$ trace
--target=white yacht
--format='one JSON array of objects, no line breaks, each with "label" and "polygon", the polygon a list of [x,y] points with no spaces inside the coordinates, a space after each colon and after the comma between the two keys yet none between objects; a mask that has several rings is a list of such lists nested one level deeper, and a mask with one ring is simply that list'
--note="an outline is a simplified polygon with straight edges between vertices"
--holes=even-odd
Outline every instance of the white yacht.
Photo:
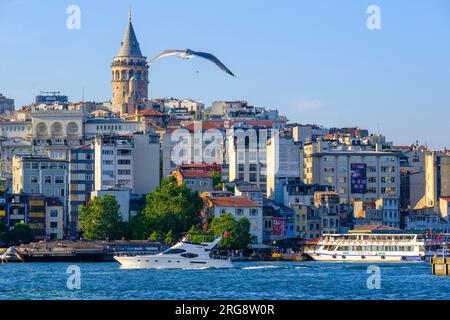
[{"label": "white yacht", "polygon": [[424,241],[414,234],[332,234],[328,235],[324,235],[315,243],[308,245],[303,252],[315,261],[336,261],[359,262],[394,262],[417,261],[424,261],[426,254],[425,245]]},{"label": "white yacht", "polygon": [[186,238],[185,238],[180,242],[163,252],[155,255],[139,255],[133,256],[117,255],[113,258],[120,263],[122,268],[131,269],[145,269],[149,268],[162,269],[196,269],[219,268],[232,268],[233,266],[229,258],[211,254],[211,250],[221,241],[220,237],[209,243],[203,243],[197,244],[188,242]]}]

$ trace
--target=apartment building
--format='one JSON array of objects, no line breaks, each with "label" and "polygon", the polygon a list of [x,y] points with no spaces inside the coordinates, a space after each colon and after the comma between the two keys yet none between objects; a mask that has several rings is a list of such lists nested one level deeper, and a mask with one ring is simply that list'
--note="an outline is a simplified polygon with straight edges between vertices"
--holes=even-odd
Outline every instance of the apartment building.
[{"label": "apartment building", "polygon": [[159,137],[153,134],[136,133],[129,136],[105,135],[97,136],[94,141],[95,174],[94,181],[94,188],[96,191],[120,188],[125,188],[136,194],[146,194],[154,190],[159,186],[160,174],[160,164]]},{"label": "apartment building", "polygon": [[266,193],[268,198],[277,202],[283,203],[283,185],[287,178],[299,178],[302,172],[303,158],[303,152],[301,143],[297,143],[288,138],[280,137],[279,134],[275,134],[267,141],[267,178]]},{"label": "apartment building", "polygon": [[[57,160],[51,159],[45,156],[13,156],[13,173],[12,192],[16,194],[22,193],[29,194],[41,194],[47,197],[57,197],[67,208],[68,188],[68,162],[64,160]],[[65,217],[65,223],[67,223],[67,217]]]},{"label": "apartment building", "polygon": [[77,232],[79,229],[79,214],[81,207],[89,202],[91,192],[94,190],[94,149],[92,145],[87,145],[82,147],[71,149],[70,153],[69,168],[69,200],[68,209],[70,234],[75,237],[77,236]]},{"label": "apartment building", "polygon": [[204,204],[203,213],[205,217],[217,217],[224,213],[230,213],[237,219],[241,217],[246,217],[250,222],[250,233],[256,237],[256,243],[263,243],[263,214],[262,205],[252,200],[248,197],[238,197],[220,196],[216,197],[212,196],[204,196]]},{"label": "apartment building", "polygon": [[246,181],[257,185],[262,190],[266,190],[267,186],[267,161],[266,152],[268,135],[268,131],[265,129],[260,129],[246,126],[246,127],[231,128],[227,133],[227,158],[229,166],[229,181],[240,180]]},{"label": "apartment building", "polygon": [[330,185],[334,187],[340,198],[342,204],[350,204],[356,201],[375,201],[381,198],[399,199],[400,195],[400,152],[396,151],[368,151],[347,149],[313,148],[309,147],[305,147],[305,164],[304,175],[306,183],[316,183]]}]

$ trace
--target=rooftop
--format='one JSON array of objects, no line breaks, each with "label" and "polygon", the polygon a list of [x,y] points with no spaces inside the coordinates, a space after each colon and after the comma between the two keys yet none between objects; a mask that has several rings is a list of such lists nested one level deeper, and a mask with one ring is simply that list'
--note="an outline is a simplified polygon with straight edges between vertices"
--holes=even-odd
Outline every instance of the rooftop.
[{"label": "rooftop", "polygon": [[179,170],[179,171],[183,178],[208,178],[212,177],[212,172],[203,170]]},{"label": "rooftop", "polygon": [[123,39],[121,43],[121,47],[117,55],[117,57],[142,57],[142,55],[139,44],[137,40],[136,34],[135,34],[131,19],[131,14],[130,12],[129,21]]},{"label": "rooftop", "polygon": [[261,207],[261,205],[247,197],[209,197],[207,198],[211,201],[214,206],[219,207],[251,207],[249,208],[257,207]]},{"label": "rooftop", "polygon": [[152,109],[148,109],[143,111],[142,112],[141,110],[140,115],[145,116],[165,116],[165,114],[159,111]]}]

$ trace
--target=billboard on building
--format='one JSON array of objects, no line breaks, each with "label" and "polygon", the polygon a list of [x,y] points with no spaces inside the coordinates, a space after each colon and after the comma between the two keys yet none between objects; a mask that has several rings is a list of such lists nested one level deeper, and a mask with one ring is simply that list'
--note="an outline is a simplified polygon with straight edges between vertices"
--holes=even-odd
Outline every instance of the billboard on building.
[{"label": "billboard on building", "polygon": [[361,194],[367,192],[367,165],[365,164],[351,164],[351,193]]},{"label": "billboard on building", "polygon": [[281,217],[275,217],[273,218],[272,219],[272,235],[275,236],[285,236],[286,234],[286,232],[285,219]]}]

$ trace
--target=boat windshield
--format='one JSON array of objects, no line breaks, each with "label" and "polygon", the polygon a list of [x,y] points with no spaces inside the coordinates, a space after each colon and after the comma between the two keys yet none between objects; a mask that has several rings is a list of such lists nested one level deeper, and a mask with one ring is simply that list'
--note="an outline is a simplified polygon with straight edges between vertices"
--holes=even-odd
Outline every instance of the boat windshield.
[{"label": "boat windshield", "polygon": [[186,250],[182,249],[178,249],[174,248],[176,249],[169,249],[162,253],[165,254],[180,254],[186,252]]}]

